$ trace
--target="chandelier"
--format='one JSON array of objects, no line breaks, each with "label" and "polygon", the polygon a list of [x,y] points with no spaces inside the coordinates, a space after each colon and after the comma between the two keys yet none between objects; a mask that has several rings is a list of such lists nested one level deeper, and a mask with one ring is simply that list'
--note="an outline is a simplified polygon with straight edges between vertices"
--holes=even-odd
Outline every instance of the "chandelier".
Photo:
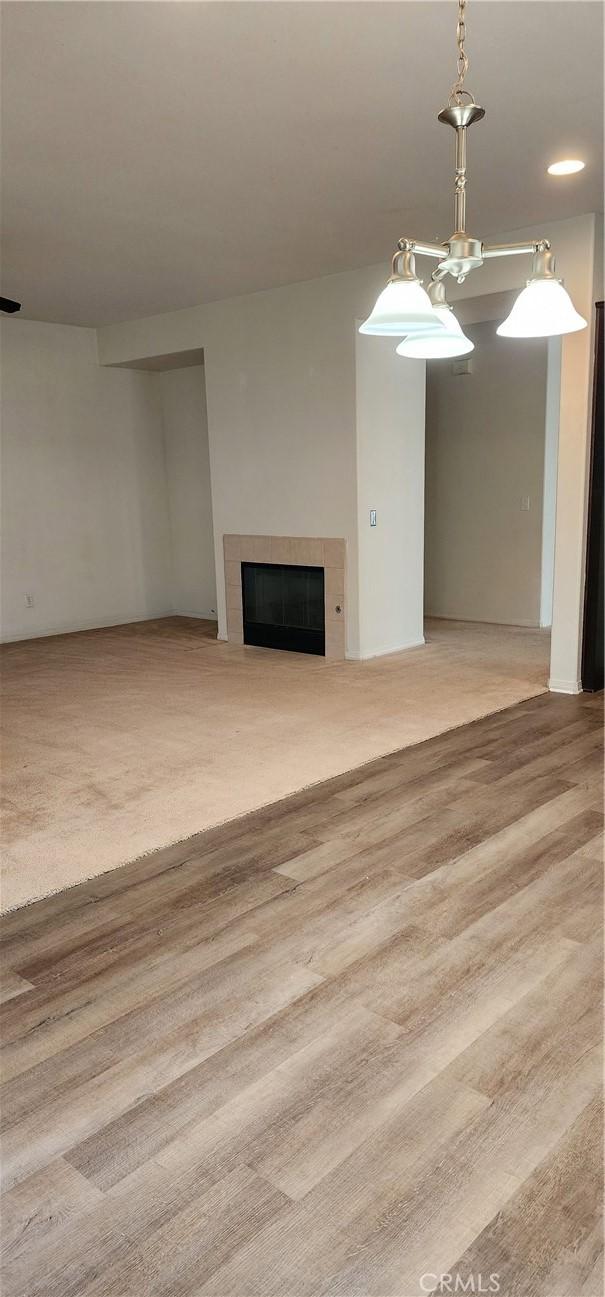
[{"label": "chandelier", "polygon": [[[487,259],[515,255],[532,255],[531,276],[514,303],[509,315],[497,328],[498,335],[512,337],[545,337],[573,332],[586,327],[586,322],[576,311],[560,279],[556,277],[554,256],[547,238],[527,243],[488,245],[466,232],[467,128],[485,116],[485,111],[463,85],[470,61],[465,51],[465,0],[458,0],[457,47],[457,76],[450,93],[448,104],[438,115],[438,120],[451,126],[456,132],[454,199],[455,231],[445,243],[422,242],[406,237],[400,238],[392,262],[392,273],[370,316],[359,328],[362,334],[404,337],[396,349],[398,354],[413,358],[451,357],[465,354],[473,350],[473,343],[466,337],[446,298],[444,280],[449,274],[460,284]],[[436,259],[438,263],[427,292],[415,272],[415,254]]]}]

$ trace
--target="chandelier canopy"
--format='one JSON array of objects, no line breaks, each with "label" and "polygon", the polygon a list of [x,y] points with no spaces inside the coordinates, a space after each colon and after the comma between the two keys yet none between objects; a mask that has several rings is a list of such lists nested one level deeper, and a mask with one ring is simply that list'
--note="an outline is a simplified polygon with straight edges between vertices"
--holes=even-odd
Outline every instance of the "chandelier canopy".
[{"label": "chandelier canopy", "polygon": [[[508,317],[497,329],[498,335],[513,337],[546,337],[575,331],[586,327],[586,322],[575,310],[561,280],[556,277],[554,257],[548,239],[539,239],[529,243],[489,245],[468,234],[466,229],[467,133],[469,126],[483,118],[486,112],[463,85],[470,61],[465,50],[465,12],[467,0],[458,0],[457,48],[457,76],[450,93],[448,104],[438,115],[438,120],[451,126],[456,132],[454,195],[454,234],[443,244],[418,241],[407,237],[400,237],[392,263],[392,274],[368,318],[360,327],[360,333],[382,336],[397,336],[405,339],[396,349],[399,355],[417,358],[463,355],[474,349],[447,302],[443,280],[450,274],[460,284],[487,259],[513,255],[533,255],[531,277],[517,298]],[[415,271],[415,254],[434,258],[438,261],[428,293]]]}]

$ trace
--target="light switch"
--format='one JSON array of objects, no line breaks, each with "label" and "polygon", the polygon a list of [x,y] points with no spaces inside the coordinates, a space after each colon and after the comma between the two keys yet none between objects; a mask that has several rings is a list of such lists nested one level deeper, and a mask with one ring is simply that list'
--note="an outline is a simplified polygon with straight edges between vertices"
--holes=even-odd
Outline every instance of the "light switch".
[{"label": "light switch", "polygon": [[375,509],[370,509],[370,526],[374,528],[377,524],[377,514]]},{"label": "light switch", "polygon": [[521,497],[520,506],[521,511],[530,511],[530,497],[528,496]]}]

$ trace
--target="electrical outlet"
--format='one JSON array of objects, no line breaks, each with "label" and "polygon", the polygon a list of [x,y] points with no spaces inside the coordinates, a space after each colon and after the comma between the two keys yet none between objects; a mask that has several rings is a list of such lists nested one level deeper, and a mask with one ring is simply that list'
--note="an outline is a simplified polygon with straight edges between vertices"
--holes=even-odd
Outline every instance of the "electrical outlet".
[{"label": "electrical outlet", "polygon": [[34,606],[34,596],[30,593],[25,593],[25,603],[26,607],[31,608]]}]

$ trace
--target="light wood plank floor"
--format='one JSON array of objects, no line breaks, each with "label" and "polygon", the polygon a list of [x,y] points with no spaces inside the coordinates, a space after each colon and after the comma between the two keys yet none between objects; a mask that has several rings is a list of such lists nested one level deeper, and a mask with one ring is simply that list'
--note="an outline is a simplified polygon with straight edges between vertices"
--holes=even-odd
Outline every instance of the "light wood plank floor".
[{"label": "light wood plank floor", "polygon": [[2,923],[4,1080],[2,1089],[4,1297],[206,1297],[416,1297],[450,1274],[469,1293],[494,1276],[506,1297],[601,1297],[600,1222],[602,731],[600,698],[545,695],[381,760],[5,917]]}]

